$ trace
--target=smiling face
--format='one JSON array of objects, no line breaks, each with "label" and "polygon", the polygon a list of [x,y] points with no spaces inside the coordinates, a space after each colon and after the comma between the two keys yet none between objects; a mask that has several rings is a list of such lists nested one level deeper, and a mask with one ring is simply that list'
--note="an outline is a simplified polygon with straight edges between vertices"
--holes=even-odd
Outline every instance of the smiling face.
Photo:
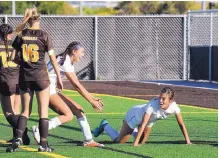
[{"label": "smiling face", "polygon": [[169,95],[166,93],[161,93],[159,98],[160,98],[159,104],[160,102],[160,108],[164,110],[166,110],[172,102],[173,100],[174,99],[170,99]]},{"label": "smiling face", "polygon": [[159,99],[160,108],[164,110],[166,110],[173,101],[174,99],[174,92],[171,88],[167,87],[166,87],[162,89],[159,97],[160,101]]},{"label": "smiling face", "polygon": [[71,57],[70,58],[72,63],[75,62],[79,62],[80,60],[84,55],[84,49],[85,48],[81,47],[80,48],[76,50],[72,50]]}]

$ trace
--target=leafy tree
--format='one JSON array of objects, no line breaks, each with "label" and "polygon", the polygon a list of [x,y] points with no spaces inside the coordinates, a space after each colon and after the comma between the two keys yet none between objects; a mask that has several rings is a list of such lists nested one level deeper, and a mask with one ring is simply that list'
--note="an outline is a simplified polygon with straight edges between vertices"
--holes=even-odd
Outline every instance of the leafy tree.
[{"label": "leafy tree", "polygon": [[[24,1],[16,1],[16,14],[24,14],[26,8],[30,8],[34,6],[36,6],[41,14],[78,14],[77,9],[74,8],[70,6],[71,5],[66,2],[60,1]],[[12,2],[0,2],[0,14],[11,14],[12,10],[11,5],[12,7]]]},{"label": "leafy tree", "polygon": [[0,14],[11,14],[11,10],[12,2],[8,1],[7,2],[1,1],[0,4]]},{"label": "leafy tree", "polygon": [[139,2],[133,1],[125,1],[127,2],[122,2],[114,9],[116,9],[120,11],[120,14],[184,14],[189,10],[200,10],[201,8],[201,3],[200,3],[193,1],[148,1],[142,2],[144,1]]},{"label": "leafy tree", "polygon": [[66,3],[64,3],[63,6],[63,10],[62,14],[69,15],[78,15],[79,14],[79,10],[75,8],[73,8],[70,4]]},{"label": "leafy tree", "polygon": [[83,15],[114,15],[120,13],[118,11],[113,9],[114,8],[93,8],[83,7]]}]

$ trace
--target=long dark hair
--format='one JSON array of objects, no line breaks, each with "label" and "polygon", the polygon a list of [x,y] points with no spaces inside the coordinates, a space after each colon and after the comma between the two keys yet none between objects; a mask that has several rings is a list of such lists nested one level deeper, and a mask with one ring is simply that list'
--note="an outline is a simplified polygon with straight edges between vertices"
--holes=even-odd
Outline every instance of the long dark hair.
[{"label": "long dark hair", "polygon": [[73,50],[77,50],[81,48],[82,46],[80,42],[78,42],[74,41],[70,43],[65,50],[65,51],[57,56],[58,58],[60,55],[61,58],[60,65],[63,65],[66,58],[66,56],[71,54]]},{"label": "long dark hair", "polygon": [[13,32],[13,28],[9,25],[7,24],[3,24],[1,25],[0,26],[0,40],[3,40],[5,45],[6,52],[7,56],[7,60],[9,60],[8,45],[8,40],[7,35],[12,33]]}]

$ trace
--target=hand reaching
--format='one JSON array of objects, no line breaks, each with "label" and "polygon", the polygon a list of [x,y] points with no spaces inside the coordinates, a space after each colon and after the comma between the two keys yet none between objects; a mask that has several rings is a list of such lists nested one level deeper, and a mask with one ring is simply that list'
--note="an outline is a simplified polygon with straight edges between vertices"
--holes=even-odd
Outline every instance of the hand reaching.
[{"label": "hand reaching", "polygon": [[57,88],[62,91],[63,89],[63,85],[62,81],[60,77],[57,77]]},{"label": "hand reaching", "polygon": [[91,103],[93,107],[97,112],[101,112],[103,109],[104,104],[103,103],[101,100],[102,99],[96,98],[92,101],[94,102],[91,102]]}]

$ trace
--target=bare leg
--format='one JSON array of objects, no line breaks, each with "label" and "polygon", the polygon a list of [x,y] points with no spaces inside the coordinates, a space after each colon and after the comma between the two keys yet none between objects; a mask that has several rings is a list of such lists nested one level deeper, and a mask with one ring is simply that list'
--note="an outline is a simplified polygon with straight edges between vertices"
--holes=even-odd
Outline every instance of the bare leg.
[{"label": "bare leg", "polygon": [[13,106],[13,110],[15,114],[16,115],[20,114],[20,110],[21,100],[21,96],[16,94],[15,93],[14,105]]},{"label": "bare leg", "polygon": [[50,87],[47,87],[47,88],[41,91],[36,91],[36,95],[38,103],[39,117],[40,117],[39,122],[40,139],[40,143],[42,146],[42,142],[44,147],[45,145],[47,140],[48,134],[48,115],[49,99],[49,95]]},{"label": "bare leg", "polygon": [[131,136],[131,135],[133,131],[133,129],[129,127],[129,125],[125,122],[127,121],[123,121],[123,124],[120,131],[119,135],[115,140],[116,143],[126,143]]},{"label": "bare leg", "polygon": [[62,99],[59,95],[55,94],[51,96],[50,95],[49,106],[53,111],[54,111],[59,114],[58,118],[62,124],[69,122],[73,119],[73,115],[71,110]]}]

